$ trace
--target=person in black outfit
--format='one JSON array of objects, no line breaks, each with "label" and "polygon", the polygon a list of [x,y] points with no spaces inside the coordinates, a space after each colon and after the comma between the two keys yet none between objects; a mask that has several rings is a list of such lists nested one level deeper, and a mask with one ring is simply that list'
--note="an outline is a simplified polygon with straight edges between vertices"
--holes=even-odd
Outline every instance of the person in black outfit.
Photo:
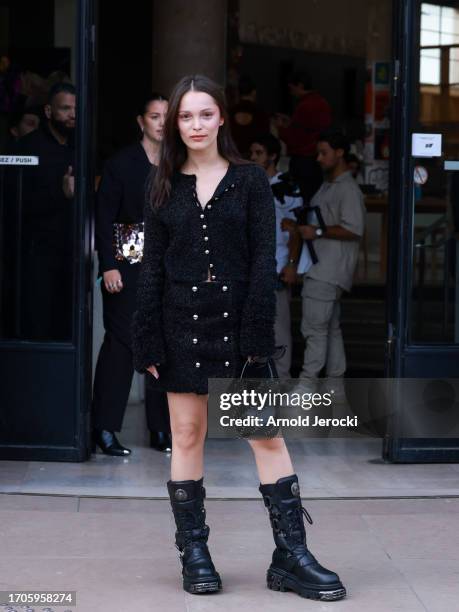
[{"label": "person in black outfit", "polygon": [[[221,590],[221,579],[212,561],[207,545],[209,529],[205,522],[203,475],[203,452],[207,426],[208,377],[237,377],[245,361],[272,355],[274,350],[276,268],[275,253],[275,216],[273,196],[265,170],[240,158],[230,136],[223,91],[207,77],[196,75],[183,78],[173,90],[166,120],[159,164],[151,196],[153,206],[147,210],[145,218],[145,248],[139,283],[138,307],[134,317],[133,345],[136,370],[151,373],[158,387],[168,392],[173,445],[170,479],[167,486],[176,525],[176,545],[181,554],[183,588],[191,594]],[[268,573],[268,587],[275,590],[293,590],[304,596],[319,599],[340,599],[346,594],[337,574],[322,567],[307,548],[303,512],[311,519],[301,504],[299,486],[284,439],[277,437],[249,440],[256,462],[261,483],[259,488],[269,512],[276,546]]]},{"label": "person in black outfit", "polygon": [[256,89],[254,81],[249,76],[242,76],[239,80],[239,101],[229,111],[231,131],[232,137],[241,155],[246,159],[250,159],[250,146],[259,134],[269,133],[270,123],[269,115],[256,103]]},{"label": "person in black outfit", "polygon": [[[129,244],[132,248],[136,240],[141,244],[143,232],[143,211],[146,201],[146,185],[156,166],[167,105],[166,99],[158,94],[151,94],[139,110],[137,120],[143,135],[140,141],[120,151],[107,162],[98,192],[96,215],[96,246],[99,258],[105,334],[96,365],[93,400],[93,450],[97,444],[105,454],[124,456],[132,452],[120,444],[114,432],[120,432],[134,372],[131,345],[131,321],[135,306],[137,281],[141,258],[141,247],[129,251]],[[151,446],[160,451],[171,451],[170,426],[166,394],[146,386],[146,410]]]},{"label": "person in black outfit", "polygon": [[47,103],[44,108],[46,120],[39,127],[19,140],[13,152],[18,155],[39,157],[39,165],[25,167],[23,177],[22,259],[21,278],[21,328],[18,336],[27,340],[46,341],[72,341],[72,302],[74,227],[74,185],[73,172],[75,155],[74,138],[76,111],[76,92],[74,86],[68,83],[57,83],[50,90]]}]

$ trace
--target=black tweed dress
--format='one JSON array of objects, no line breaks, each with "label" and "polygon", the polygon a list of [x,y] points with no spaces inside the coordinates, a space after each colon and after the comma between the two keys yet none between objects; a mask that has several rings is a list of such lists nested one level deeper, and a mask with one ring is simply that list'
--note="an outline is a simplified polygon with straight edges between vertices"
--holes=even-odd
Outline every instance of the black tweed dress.
[{"label": "black tweed dress", "polygon": [[147,379],[152,386],[168,391],[204,394],[208,393],[208,378],[238,377],[248,355],[270,355],[274,350],[275,292],[276,282],[275,243],[275,218],[273,197],[265,172],[253,164],[231,164],[210,201],[203,208],[196,198],[196,176],[177,173],[173,180],[171,197],[157,212],[147,208],[145,216],[145,247],[138,288],[137,308],[133,321],[133,348],[135,369],[144,373],[147,366],[156,364],[159,374],[158,380],[149,374]]}]

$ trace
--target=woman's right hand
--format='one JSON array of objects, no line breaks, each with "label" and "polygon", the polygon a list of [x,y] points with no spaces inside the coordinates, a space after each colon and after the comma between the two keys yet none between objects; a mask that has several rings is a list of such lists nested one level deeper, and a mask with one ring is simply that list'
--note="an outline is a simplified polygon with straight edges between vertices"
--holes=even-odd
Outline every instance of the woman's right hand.
[{"label": "woman's right hand", "polygon": [[103,279],[106,290],[110,293],[116,293],[120,292],[123,288],[122,278],[120,273],[118,269],[113,269],[103,273]]},{"label": "woman's right hand", "polygon": [[156,367],[153,365],[150,366],[145,369],[157,379],[159,378],[159,374]]}]

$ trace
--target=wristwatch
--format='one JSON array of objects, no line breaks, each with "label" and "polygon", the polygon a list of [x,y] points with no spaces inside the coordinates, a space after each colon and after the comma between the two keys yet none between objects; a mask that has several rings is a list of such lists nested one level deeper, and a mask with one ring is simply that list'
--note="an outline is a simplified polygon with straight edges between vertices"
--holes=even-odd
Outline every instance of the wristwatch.
[{"label": "wristwatch", "polygon": [[319,227],[315,229],[315,233],[316,237],[322,237],[324,232],[323,231],[320,227]]}]

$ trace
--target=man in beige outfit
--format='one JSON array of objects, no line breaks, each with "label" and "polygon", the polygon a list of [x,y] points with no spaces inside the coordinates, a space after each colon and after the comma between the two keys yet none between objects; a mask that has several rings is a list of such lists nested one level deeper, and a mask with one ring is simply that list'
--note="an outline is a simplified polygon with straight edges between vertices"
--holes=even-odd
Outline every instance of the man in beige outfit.
[{"label": "man in beige outfit", "polygon": [[327,378],[327,388],[334,388],[338,394],[343,393],[343,376],[346,369],[346,358],[340,324],[340,302],[343,291],[350,291],[359,252],[359,243],[364,231],[365,210],[362,193],[347,166],[346,157],[349,153],[349,141],[340,133],[332,131],[320,134],[317,159],[325,175],[324,182],[311,201],[311,207],[319,207],[326,228],[321,228],[316,225],[299,225],[299,232],[303,239],[312,241],[318,260],[304,276],[302,293],[303,311],[301,331],[306,342],[303,365],[300,377],[308,388],[316,389],[319,375],[324,367]]}]

